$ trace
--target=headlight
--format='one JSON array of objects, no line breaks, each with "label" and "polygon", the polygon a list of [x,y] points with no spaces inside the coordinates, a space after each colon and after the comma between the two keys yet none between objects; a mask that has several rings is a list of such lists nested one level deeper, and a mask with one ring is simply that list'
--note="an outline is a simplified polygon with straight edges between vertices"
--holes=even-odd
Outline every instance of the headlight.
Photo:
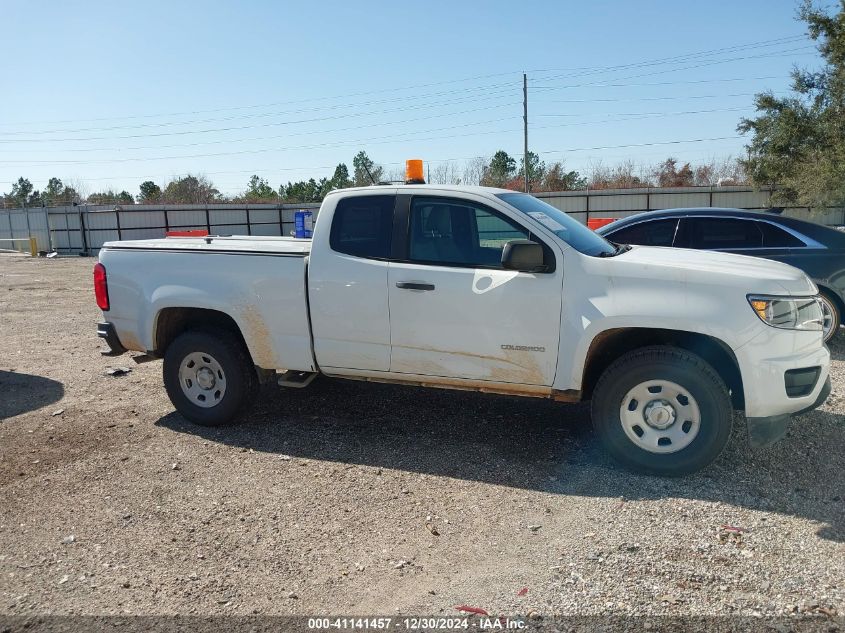
[{"label": "headlight", "polygon": [[749,295],[748,300],[751,306],[760,319],[770,326],[787,329],[819,331],[823,330],[823,316],[821,304],[817,297],[802,297],[798,298],[757,296]]}]

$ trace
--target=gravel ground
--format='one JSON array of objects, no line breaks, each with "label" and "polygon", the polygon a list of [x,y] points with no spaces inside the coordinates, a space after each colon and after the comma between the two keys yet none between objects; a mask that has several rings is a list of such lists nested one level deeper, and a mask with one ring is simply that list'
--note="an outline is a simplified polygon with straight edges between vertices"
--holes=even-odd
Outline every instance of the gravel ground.
[{"label": "gravel ground", "polygon": [[[740,421],[726,455],[697,476],[672,480],[629,474],[610,463],[590,433],[586,408],[542,401],[321,379],[304,391],[266,388],[248,424],[216,431],[193,426],[174,413],[162,387],[160,362],[137,365],[127,358],[100,357],[89,259],[36,260],[0,255],[0,614],[457,614],[456,605],[470,605],[501,614],[845,614],[845,333],[833,348],[833,394],[824,407],[799,419],[782,442],[762,452],[746,448]],[[103,375],[107,367],[128,366],[132,372],[119,378]]]}]

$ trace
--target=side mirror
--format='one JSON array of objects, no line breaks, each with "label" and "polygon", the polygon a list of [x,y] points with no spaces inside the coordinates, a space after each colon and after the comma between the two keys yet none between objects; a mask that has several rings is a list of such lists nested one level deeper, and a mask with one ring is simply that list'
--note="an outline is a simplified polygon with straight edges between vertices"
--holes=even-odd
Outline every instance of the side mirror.
[{"label": "side mirror", "polygon": [[528,240],[521,239],[517,240],[511,240],[506,243],[502,252],[501,263],[503,268],[523,272],[544,272],[547,268],[544,262],[544,252],[542,246],[535,242]]}]

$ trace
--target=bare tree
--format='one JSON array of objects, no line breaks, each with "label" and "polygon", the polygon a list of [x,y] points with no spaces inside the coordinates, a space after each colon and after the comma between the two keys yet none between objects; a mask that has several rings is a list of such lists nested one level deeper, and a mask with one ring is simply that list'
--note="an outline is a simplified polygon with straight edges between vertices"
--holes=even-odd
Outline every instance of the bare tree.
[{"label": "bare tree", "polygon": [[714,177],[715,181],[709,184],[722,185],[726,184],[739,185],[745,185],[749,184],[749,178],[742,161],[735,157],[731,156],[720,160],[715,161],[714,170]]},{"label": "bare tree", "polygon": [[489,167],[488,161],[483,157],[476,157],[467,161],[464,166],[463,173],[462,184],[476,186],[480,184],[482,178]]},{"label": "bare tree", "polygon": [[65,187],[72,189],[76,192],[77,198],[72,202],[80,202],[87,199],[87,198],[92,192],[90,188],[86,182],[78,178],[65,180]]},{"label": "bare tree", "polygon": [[741,162],[735,157],[730,156],[721,158],[713,157],[692,167],[692,185],[699,186],[740,185],[747,184],[747,177]]},{"label": "bare tree", "polygon": [[440,163],[431,170],[430,180],[431,184],[441,184],[456,185],[461,184],[462,181],[459,168],[457,163],[453,161],[447,161]]},{"label": "bare tree", "polygon": [[611,167],[606,166],[600,161],[589,166],[588,187],[592,189],[610,189],[647,187],[651,185],[650,179],[641,166],[637,165],[634,161],[629,159]]},{"label": "bare tree", "polygon": [[405,182],[405,172],[403,168],[396,167],[386,172],[385,173],[385,177],[388,182]]}]

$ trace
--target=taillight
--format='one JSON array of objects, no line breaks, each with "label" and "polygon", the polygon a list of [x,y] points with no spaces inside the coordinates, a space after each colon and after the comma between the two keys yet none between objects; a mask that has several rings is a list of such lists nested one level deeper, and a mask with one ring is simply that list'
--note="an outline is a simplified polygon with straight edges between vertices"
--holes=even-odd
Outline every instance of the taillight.
[{"label": "taillight", "polygon": [[109,302],[106,269],[102,263],[95,263],[93,274],[94,276],[94,286],[96,301],[99,308],[104,311],[108,311],[110,307]]}]

